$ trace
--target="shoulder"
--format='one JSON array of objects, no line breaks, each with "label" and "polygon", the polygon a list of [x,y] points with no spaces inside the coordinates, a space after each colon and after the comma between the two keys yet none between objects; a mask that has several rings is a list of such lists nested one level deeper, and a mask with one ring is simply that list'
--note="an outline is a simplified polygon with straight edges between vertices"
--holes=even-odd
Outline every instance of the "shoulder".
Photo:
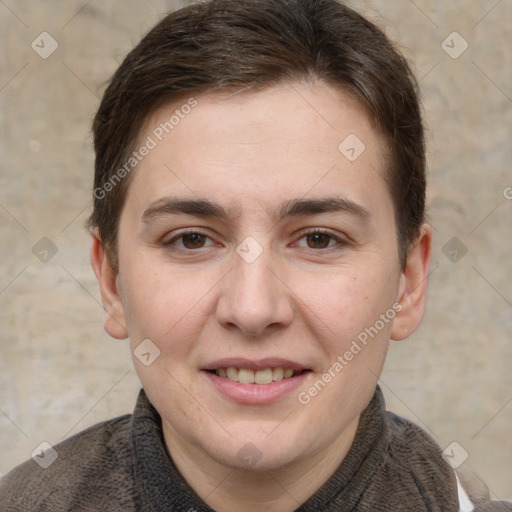
[{"label": "shoulder", "polygon": [[489,489],[483,481],[473,470],[466,466],[460,466],[456,471],[459,490],[460,504],[461,502],[460,512],[489,512],[493,511],[512,512],[512,501],[498,501],[492,500]]},{"label": "shoulder", "polygon": [[[115,500],[116,496],[111,494],[113,489],[123,489],[123,495],[116,498],[124,500],[133,488],[133,479],[131,469],[130,436],[131,415],[125,415],[95,425],[53,446],[53,451],[42,453],[38,461],[31,459],[14,468],[0,480],[0,501],[7,512],[22,510],[51,510],[56,512],[78,508],[82,510],[110,510],[103,502]],[[48,466],[45,457],[55,458]],[[80,508],[86,501],[94,502],[84,508]]]},{"label": "shoulder", "polygon": [[[417,492],[429,510],[460,510],[471,510],[475,512],[494,511],[512,511],[512,503],[501,501],[491,501],[488,491],[484,484],[471,475],[470,469],[459,468],[456,473],[444,458],[441,449],[431,436],[414,423],[391,412],[386,412],[386,419],[391,436],[388,452],[383,462],[404,482],[408,481],[417,488]],[[469,496],[470,500],[466,500],[467,507],[460,501],[461,495],[467,496],[465,490]]]},{"label": "shoulder", "polygon": [[418,486],[429,485],[433,482],[446,484],[448,479],[452,489],[456,489],[456,478],[450,465],[444,460],[441,449],[431,436],[416,424],[409,420],[390,412],[386,412],[387,423],[391,433],[391,439],[388,456],[394,462],[397,467],[410,474],[416,481]]},{"label": "shoulder", "polygon": [[389,443],[379,466],[378,475],[376,482],[387,489],[391,502],[387,510],[402,510],[405,502],[408,509],[418,511],[422,510],[435,511],[457,510],[458,499],[457,484],[454,472],[447,462],[443,458],[441,448],[427,433],[414,423],[391,412],[386,412],[385,420],[389,436]]}]

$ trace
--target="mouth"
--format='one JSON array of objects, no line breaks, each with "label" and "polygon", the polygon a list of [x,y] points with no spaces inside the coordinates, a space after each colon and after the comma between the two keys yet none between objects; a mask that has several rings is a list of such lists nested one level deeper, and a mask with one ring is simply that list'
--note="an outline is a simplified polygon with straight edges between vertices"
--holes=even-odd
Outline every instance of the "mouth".
[{"label": "mouth", "polygon": [[312,370],[296,362],[279,358],[266,358],[255,361],[244,358],[229,358],[215,361],[203,368],[202,374],[208,378],[207,380],[220,395],[233,401],[243,404],[261,405],[275,402],[282,399],[287,399],[295,394],[298,389],[306,383]]},{"label": "mouth", "polygon": [[306,369],[296,370],[292,368],[278,367],[269,367],[259,370],[255,370],[248,368],[239,368],[231,366],[208,370],[206,370],[210,373],[214,374],[218,377],[243,384],[248,384],[267,385],[275,382],[279,382],[285,379],[291,379],[310,371]]}]

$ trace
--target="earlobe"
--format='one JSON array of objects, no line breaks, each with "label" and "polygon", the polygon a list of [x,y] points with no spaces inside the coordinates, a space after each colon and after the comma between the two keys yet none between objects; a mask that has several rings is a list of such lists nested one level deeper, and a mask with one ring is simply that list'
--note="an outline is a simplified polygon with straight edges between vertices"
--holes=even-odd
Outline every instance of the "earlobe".
[{"label": "earlobe", "polygon": [[401,304],[402,309],[395,317],[391,334],[391,339],[397,341],[405,339],[409,336],[417,329],[421,322],[424,314],[426,297],[428,272],[430,263],[432,240],[432,229],[429,225],[424,224],[417,239],[411,246],[408,255],[407,264],[401,275],[397,300]]},{"label": "earlobe", "polygon": [[94,230],[92,235],[91,258],[91,264],[99,284],[105,314],[104,319],[104,327],[106,332],[114,338],[122,340],[128,337],[125,320],[123,307],[118,288],[117,282],[118,271],[113,268],[106,254],[105,249],[99,237],[97,230]]}]

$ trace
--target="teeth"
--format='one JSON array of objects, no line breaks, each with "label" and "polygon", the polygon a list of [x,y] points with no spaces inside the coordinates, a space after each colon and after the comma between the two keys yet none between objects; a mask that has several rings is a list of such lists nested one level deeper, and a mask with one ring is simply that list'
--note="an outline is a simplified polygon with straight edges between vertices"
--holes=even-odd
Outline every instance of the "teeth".
[{"label": "teeth", "polygon": [[245,384],[251,384],[255,382],[255,372],[249,369],[240,369],[238,372],[238,382]]},{"label": "teeth", "polygon": [[238,371],[236,368],[230,367],[226,369],[227,373],[227,378],[232,381],[237,382],[238,382]]},{"label": "teeth", "polygon": [[273,375],[272,374],[273,381],[279,381],[283,379],[284,375],[284,369],[282,368],[275,368],[272,373]]},{"label": "teeth", "polygon": [[268,384],[286,379],[291,378],[295,373],[293,369],[279,367],[275,368],[268,368],[256,371],[244,368],[238,369],[234,367],[229,367],[227,368],[220,368],[215,371],[216,375],[223,378],[227,378],[234,382],[239,382],[245,384]]},{"label": "teeth", "polygon": [[254,382],[257,384],[268,384],[272,382],[273,380],[273,374],[272,369],[268,368],[268,369],[261,370],[254,372]]}]

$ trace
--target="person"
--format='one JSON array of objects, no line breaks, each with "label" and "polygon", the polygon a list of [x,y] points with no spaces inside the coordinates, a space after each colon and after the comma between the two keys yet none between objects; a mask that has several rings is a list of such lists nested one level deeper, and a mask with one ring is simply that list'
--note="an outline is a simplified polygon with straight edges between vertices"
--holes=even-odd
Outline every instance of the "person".
[{"label": "person", "polygon": [[403,340],[416,330],[423,316],[433,230],[425,222],[425,142],[417,86],[408,64],[380,29],[337,0],[212,0],[193,4],[165,16],[124,59],[105,92],[93,124],[95,150],[94,209],[89,221],[92,238],[91,259],[104,302],[106,331],[116,339],[130,339],[134,364],[142,385],[134,413],[100,423],[41,453],[51,464],[23,463],[0,480],[0,503],[5,511],[260,511],[401,511],[512,510],[512,504],[493,502],[462,484],[432,438],[411,422],[386,411],[378,381],[390,339]]}]

